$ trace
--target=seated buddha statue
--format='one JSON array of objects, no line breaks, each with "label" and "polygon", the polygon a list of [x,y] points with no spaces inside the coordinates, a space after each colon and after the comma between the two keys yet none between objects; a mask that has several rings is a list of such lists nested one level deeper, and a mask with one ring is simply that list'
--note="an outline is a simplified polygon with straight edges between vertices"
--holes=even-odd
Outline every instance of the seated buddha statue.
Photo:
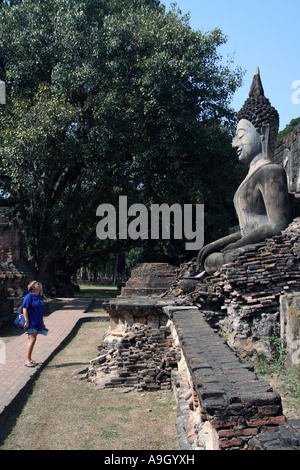
[{"label": "seated buddha statue", "polygon": [[278,113],[265,96],[258,67],[257,67],[253,80],[248,98],[238,115],[238,123],[235,137],[232,145],[236,148],[239,159],[249,165],[249,171],[246,177],[237,190],[234,197],[234,204],[239,222],[239,230],[203,247],[198,254],[197,271],[205,270],[211,276],[223,265],[230,262],[247,247],[279,234],[286,228],[289,222],[289,199],[286,174],[284,168],[271,162],[276,145],[279,123],[279,117]]}]

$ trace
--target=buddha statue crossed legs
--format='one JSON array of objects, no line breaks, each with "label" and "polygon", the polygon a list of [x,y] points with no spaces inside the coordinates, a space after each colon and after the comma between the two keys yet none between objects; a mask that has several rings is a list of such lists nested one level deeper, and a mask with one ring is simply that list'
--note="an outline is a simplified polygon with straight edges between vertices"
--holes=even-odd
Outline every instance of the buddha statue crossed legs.
[{"label": "buddha statue crossed legs", "polygon": [[218,240],[203,247],[198,254],[197,270],[205,269],[208,274],[212,275],[223,265],[232,261],[237,254],[242,253],[247,246],[261,242],[268,238],[280,234],[287,226],[289,222],[289,200],[285,170],[280,166],[272,163],[272,156],[275,149],[279,123],[279,117],[277,112],[271,105],[269,100],[265,98],[258,68],[257,67],[248,98],[238,115],[238,125],[233,144],[237,149],[239,159],[249,164],[249,171],[246,177],[237,190],[234,197],[234,204],[239,221],[239,231]]}]

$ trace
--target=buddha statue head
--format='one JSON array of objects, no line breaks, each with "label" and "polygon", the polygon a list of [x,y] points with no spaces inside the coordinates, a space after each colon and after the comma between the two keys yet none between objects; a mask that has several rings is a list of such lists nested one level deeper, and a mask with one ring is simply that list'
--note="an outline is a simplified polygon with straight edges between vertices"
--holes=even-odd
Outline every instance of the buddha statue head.
[{"label": "buddha statue head", "polygon": [[275,108],[271,105],[269,100],[265,97],[260,75],[259,69],[257,66],[248,97],[238,115],[238,123],[236,136],[233,142],[233,146],[238,148],[239,159],[249,162],[257,155],[261,154],[263,158],[267,158],[274,153],[276,146],[276,142],[279,125],[279,115]]}]

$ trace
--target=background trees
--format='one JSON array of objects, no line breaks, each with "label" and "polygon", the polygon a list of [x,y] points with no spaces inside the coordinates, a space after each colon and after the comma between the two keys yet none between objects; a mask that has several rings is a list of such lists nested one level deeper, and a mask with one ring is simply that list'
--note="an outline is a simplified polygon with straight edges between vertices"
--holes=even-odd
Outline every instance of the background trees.
[{"label": "background trees", "polygon": [[279,140],[281,139],[294,130],[300,123],[300,117],[294,119],[292,119],[288,125],[287,123],[287,126],[282,131],[278,133],[278,137],[277,140]]},{"label": "background trees", "polygon": [[[119,195],[127,195],[129,203],[205,203],[206,241],[216,237],[234,223],[231,188],[236,188],[240,170],[230,145],[234,114],[230,107],[231,97],[241,82],[241,70],[222,63],[217,48],[227,40],[219,29],[206,34],[190,29],[189,18],[174,10],[168,13],[158,0],[25,0],[0,4],[0,78],[7,83],[7,105],[0,110],[0,187],[3,204],[10,204],[24,222],[27,256],[36,270],[38,278],[49,285],[55,283],[57,270],[64,271],[66,279],[79,267],[111,254],[138,248],[135,241],[101,241],[96,238],[96,207],[103,202],[117,205]],[[184,252],[184,241],[153,244],[150,240],[138,249],[156,260],[167,259],[175,264],[193,254]]]}]

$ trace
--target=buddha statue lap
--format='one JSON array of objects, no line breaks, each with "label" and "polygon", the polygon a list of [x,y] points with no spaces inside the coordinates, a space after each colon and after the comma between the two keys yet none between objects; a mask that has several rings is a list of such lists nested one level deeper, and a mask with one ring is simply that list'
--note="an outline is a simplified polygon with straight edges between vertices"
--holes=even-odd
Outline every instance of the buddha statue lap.
[{"label": "buddha statue lap", "polygon": [[257,67],[253,80],[248,98],[238,115],[238,122],[236,134],[232,145],[236,148],[239,159],[249,165],[249,171],[246,177],[237,190],[234,197],[234,204],[239,222],[239,230],[203,247],[198,254],[197,268],[198,272],[204,269],[211,276],[223,265],[230,262],[247,247],[279,234],[286,228],[289,222],[289,199],[286,174],[284,168],[271,162],[275,147],[279,124],[279,116],[276,110],[271,105],[269,100],[265,98],[258,67]]}]

